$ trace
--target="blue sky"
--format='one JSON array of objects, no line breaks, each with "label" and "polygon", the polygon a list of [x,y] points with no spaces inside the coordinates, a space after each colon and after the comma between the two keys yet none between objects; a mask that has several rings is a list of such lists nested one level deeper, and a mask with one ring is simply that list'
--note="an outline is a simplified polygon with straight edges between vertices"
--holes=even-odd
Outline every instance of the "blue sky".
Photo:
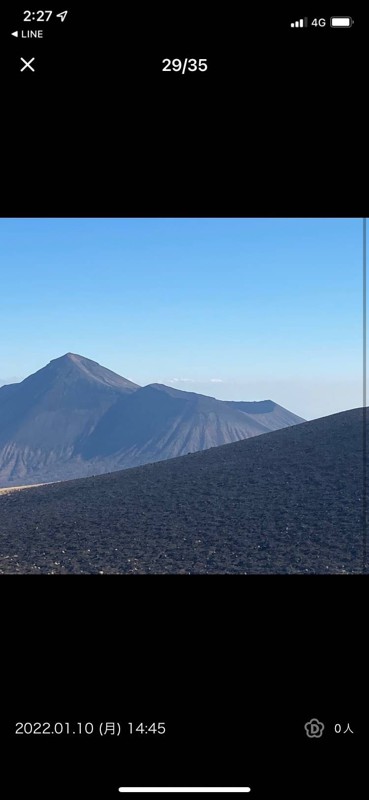
[{"label": "blue sky", "polygon": [[272,399],[309,420],[362,404],[362,219],[199,219],[0,219],[0,380],[22,379],[68,351],[86,356],[140,384],[160,382],[224,399],[245,400]]}]

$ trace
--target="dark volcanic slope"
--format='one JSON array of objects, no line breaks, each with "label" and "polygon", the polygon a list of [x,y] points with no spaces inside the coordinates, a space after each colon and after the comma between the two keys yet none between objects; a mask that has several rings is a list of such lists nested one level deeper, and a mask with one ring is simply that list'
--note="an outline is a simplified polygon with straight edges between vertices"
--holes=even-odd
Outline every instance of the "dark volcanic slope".
[{"label": "dark volcanic slope", "polygon": [[3,573],[231,573],[349,573],[363,571],[363,409],[355,409],[225,446],[158,463],[98,477],[29,489],[0,496],[0,566]]}]

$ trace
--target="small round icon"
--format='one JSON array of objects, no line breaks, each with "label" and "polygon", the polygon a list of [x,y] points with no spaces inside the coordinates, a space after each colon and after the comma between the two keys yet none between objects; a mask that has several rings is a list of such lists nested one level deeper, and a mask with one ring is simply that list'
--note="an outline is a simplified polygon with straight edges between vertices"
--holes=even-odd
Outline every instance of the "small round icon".
[{"label": "small round icon", "polygon": [[312,718],[309,722],[305,723],[304,727],[306,732],[306,735],[310,738],[319,738],[322,736],[324,729],[325,725],[316,718]]}]

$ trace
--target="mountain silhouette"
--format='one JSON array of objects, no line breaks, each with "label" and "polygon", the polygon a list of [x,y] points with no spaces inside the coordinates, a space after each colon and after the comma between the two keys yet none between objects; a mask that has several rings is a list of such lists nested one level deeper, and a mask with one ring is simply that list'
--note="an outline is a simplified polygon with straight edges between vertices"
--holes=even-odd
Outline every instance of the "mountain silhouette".
[{"label": "mountain silhouette", "polygon": [[171,458],[241,440],[304,421],[270,400],[258,402],[230,402],[157,384],[141,387],[91,360],[68,352],[19,383],[0,387],[0,486],[39,483],[97,474]]}]

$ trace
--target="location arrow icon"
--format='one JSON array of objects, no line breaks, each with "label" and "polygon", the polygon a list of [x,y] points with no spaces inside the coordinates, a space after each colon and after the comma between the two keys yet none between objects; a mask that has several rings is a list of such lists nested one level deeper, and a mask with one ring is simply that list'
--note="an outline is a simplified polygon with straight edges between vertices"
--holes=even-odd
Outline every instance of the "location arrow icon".
[{"label": "location arrow icon", "polygon": [[14,31],[16,32],[12,32],[11,35],[17,37],[18,37],[18,31]]}]

